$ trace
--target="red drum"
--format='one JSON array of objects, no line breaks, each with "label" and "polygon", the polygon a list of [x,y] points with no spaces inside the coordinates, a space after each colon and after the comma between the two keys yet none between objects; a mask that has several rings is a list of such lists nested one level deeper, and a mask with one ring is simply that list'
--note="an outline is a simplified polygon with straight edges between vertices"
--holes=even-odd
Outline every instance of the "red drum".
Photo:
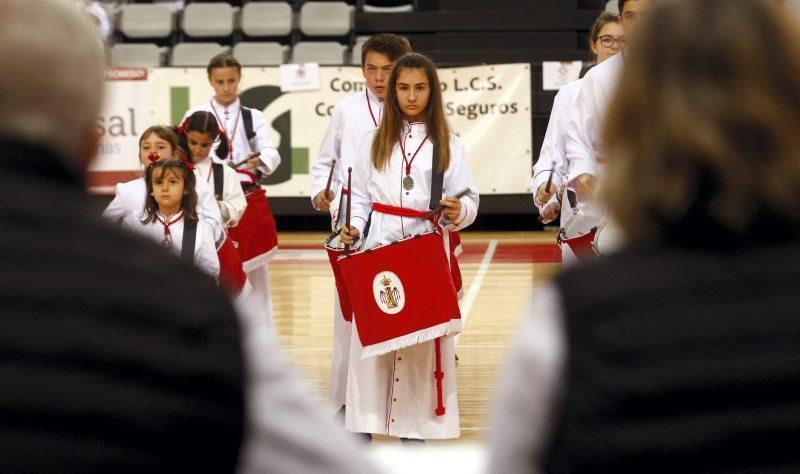
[{"label": "red drum", "polygon": [[333,272],[342,315],[346,321],[351,322],[353,312],[346,286],[343,279],[338,261],[339,257],[344,256],[344,247],[340,240],[340,233],[334,232],[326,239],[325,246]]},{"label": "red drum", "polygon": [[220,266],[220,281],[224,287],[234,295],[240,294],[245,284],[247,278],[242,266],[241,256],[233,244],[230,235],[226,235],[224,240],[217,250]]},{"label": "red drum", "polygon": [[462,325],[457,297],[444,248],[442,235],[435,231],[431,231],[395,242],[355,253],[338,259],[341,272],[354,311],[356,328],[362,347],[361,359],[382,354],[460,332]]},{"label": "red drum", "polygon": [[269,253],[277,247],[277,234],[275,221],[267,199],[265,190],[259,186],[249,189],[245,195],[247,202],[247,209],[236,227],[230,228],[230,235],[241,257],[245,272],[267,263]]},{"label": "red drum", "polygon": [[590,206],[576,211],[559,232],[558,241],[559,245],[567,245],[575,254],[578,259],[586,259],[596,256],[593,244],[598,225],[602,222],[605,216],[603,212],[594,207]]}]

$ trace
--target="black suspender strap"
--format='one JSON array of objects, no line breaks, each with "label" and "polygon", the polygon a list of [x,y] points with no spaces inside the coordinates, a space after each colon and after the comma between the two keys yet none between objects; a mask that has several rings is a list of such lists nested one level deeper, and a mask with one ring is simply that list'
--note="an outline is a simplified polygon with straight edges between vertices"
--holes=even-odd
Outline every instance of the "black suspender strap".
[{"label": "black suspender strap", "polygon": [[223,200],[223,190],[224,182],[223,165],[218,163],[212,163],[213,174],[214,182],[214,186],[215,198],[219,201]]},{"label": "black suspender strap", "polygon": [[251,109],[243,107],[241,109],[241,113],[246,134],[246,137],[248,141],[252,140],[256,135],[254,131],[253,124],[253,119]]},{"label": "black suspender strap", "polygon": [[438,172],[439,160],[439,150],[436,143],[432,142],[433,147],[432,164],[432,171],[431,194],[430,198],[429,209],[433,210],[440,206],[440,200],[442,199],[443,179],[443,172]]},{"label": "black suspender strap", "polygon": [[194,255],[196,238],[197,228],[197,222],[190,222],[184,218],[184,224],[181,253],[181,258],[185,259],[193,263],[194,261]]}]

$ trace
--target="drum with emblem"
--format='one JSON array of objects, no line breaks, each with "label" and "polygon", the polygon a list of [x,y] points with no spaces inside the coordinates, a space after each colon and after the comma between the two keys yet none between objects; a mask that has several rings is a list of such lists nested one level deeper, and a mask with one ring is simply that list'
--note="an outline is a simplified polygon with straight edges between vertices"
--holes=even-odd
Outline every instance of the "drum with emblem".
[{"label": "drum with emblem", "polygon": [[229,234],[226,234],[222,243],[218,245],[217,251],[220,267],[220,284],[234,295],[240,294],[245,284],[247,278],[242,265],[242,260],[238,250],[234,247],[233,242]]},{"label": "drum with emblem", "polygon": [[270,254],[277,248],[277,234],[275,221],[266,196],[266,191],[260,186],[256,185],[246,189],[245,196],[247,203],[246,211],[239,221],[237,226],[230,229],[230,236],[241,257],[245,271],[249,271],[268,262]]}]

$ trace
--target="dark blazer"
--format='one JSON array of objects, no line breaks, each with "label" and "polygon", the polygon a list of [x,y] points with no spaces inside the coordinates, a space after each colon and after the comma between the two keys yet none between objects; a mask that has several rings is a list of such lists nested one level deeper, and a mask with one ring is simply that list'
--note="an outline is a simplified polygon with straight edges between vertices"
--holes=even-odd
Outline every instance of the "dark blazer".
[{"label": "dark blazer", "polygon": [[0,470],[7,472],[231,472],[235,467],[243,432],[243,365],[238,324],[230,301],[211,279],[153,244],[103,222],[84,195],[83,184],[56,155],[44,149],[0,139]]}]

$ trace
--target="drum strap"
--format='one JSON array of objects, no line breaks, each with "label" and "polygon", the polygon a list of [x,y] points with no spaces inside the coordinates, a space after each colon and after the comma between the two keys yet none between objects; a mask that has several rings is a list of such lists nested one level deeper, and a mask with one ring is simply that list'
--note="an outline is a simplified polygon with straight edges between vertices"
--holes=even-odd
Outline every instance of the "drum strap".
[{"label": "drum strap", "polygon": [[197,229],[197,222],[192,222],[189,220],[184,219],[184,224],[181,253],[181,257],[191,262],[194,262],[194,254]]},{"label": "drum strap", "polygon": [[254,131],[253,125],[253,121],[252,112],[250,108],[241,107],[241,113],[243,122],[245,129],[246,137],[248,141],[252,140],[256,135]]},{"label": "drum strap", "polygon": [[438,172],[439,160],[439,150],[437,144],[433,141],[432,170],[432,174],[431,191],[429,207],[432,210],[437,208],[440,204],[439,202],[442,196],[443,182],[443,172]]},{"label": "drum strap", "polygon": [[218,163],[213,163],[212,166],[214,182],[215,198],[219,201],[223,200],[223,194],[224,196],[223,188],[224,184],[223,165]]}]

